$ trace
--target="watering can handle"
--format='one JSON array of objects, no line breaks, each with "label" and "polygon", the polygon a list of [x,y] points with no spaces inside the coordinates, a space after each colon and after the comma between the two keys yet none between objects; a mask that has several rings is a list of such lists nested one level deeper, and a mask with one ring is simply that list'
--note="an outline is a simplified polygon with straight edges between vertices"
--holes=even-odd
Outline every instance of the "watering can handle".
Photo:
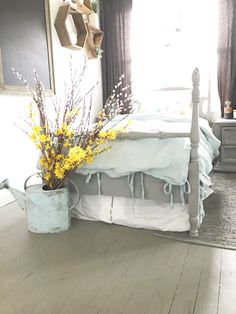
[{"label": "watering can handle", "polygon": [[40,176],[40,173],[38,172],[36,173],[35,173],[27,177],[24,183],[24,189],[25,191],[27,187],[27,183],[30,178],[34,176]]},{"label": "watering can handle", "polygon": [[[69,211],[73,209],[78,203],[80,199],[79,192],[78,188],[76,184],[73,180],[69,179],[67,179],[74,187],[78,196],[78,198],[73,205],[69,207]],[[26,178],[25,182],[24,183],[24,189],[25,191],[27,187],[27,183],[30,178],[36,175],[40,176],[40,173],[35,173]]]},{"label": "watering can handle", "polygon": [[70,211],[79,203],[80,199],[79,192],[78,188],[76,184],[73,180],[69,179],[67,179],[74,187],[76,191],[78,198],[73,205],[69,207],[69,211]]}]

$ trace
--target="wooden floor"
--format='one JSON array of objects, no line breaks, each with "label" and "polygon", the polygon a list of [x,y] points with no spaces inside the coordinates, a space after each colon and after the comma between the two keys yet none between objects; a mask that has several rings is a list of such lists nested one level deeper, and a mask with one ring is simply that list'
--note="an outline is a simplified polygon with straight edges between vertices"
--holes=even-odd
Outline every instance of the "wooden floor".
[{"label": "wooden floor", "polygon": [[71,229],[63,233],[50,235],[41,235],[33,234],[27,231],[25,214],[14,203],[5,207],[0,208],[0,314],[96,314],[115,314],[119,313],[128,314],[183,314],[187,313],[202,314],[236,314],[236,251],[225,250],[194,245],[157,238],[152,231],[105,224],[106,223],[73,220]]}]

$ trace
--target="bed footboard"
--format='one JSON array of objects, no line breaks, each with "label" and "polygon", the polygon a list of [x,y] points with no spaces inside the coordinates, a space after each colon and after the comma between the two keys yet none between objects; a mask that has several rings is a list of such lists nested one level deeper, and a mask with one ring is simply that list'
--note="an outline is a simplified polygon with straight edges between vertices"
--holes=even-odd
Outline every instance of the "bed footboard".
[{"label": "bed footboard", "polygon": [[191,192],[189,196],[189,214],[190,228],[189,235],[192,237],[197,237],[198,235],[199,220],[200,210],[200,191],[199,168],[199,156],[198,152],[199,142],[200,137],[199,134],[199,86],[200,78],[198,69],[195,69],[192,76],[193,87],[192,94],[192,115],[191,134],[190,138],[191,142],[191,148],[189,170],[189,181],[191,185]]},{"label": "bed footboard", "polygon": [[[134,134],[134,139],[141,138],[147,138],[151,137],[160,138],[185,137],[190,137],[191,147],[190,157],[188,178],[191,187],[191,191],[186,200],[188,203],[189,221],[190,225],[189,235],[192,237],[197,237],[200,223],[201,206],[202,206],[200,198],[200,172],[199,174],[200,167],[199,154],[198,150],[200,138],[199,117],[199,86],[200,78],[198,69],[195,69],[192,76],[192,82],[193,86],[192,91],[192,115],[191,132],[183,133],[174,132],[170,133],[166,133],[158,132],[154,133],[146,132],[140,132],[140,134]],[[71,177],[78,185],[81,194],[96,194],[126,197],[141,198],[170,202],[169,194],[163,192],[163,186],[166,182],[159,180],[155,181],[150,179],[144,180],[145,178],[149,178],[149,176],[145,175],[140,179],[141,175],[140,173],[136,174],[133,178],[134,185],[131,185],[132,193],[127,187],[127,177],[117,178],[111,178],[105,175],[97,173],[95,177],[89,176],[89,180],[81,177],[80,173],[73,173]],[[178,193],[176,198],[175,196],[175,189],[173,189],[173,202],[183,202]],[[178,186],[174,188],[178,190]],[[135,184],[135,190],[133,187]]]}]

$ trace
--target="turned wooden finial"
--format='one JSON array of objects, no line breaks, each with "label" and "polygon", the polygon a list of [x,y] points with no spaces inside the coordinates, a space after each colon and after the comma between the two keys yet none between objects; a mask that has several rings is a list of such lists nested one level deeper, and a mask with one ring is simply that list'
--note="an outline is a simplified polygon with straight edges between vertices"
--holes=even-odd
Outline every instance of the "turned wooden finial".
[{"label": "turned wooden finial", "polygon": [[193,70],[192,79],[193,88],[192,91],[192,99],[193,103],[198,103],[199,101],[200,92],[199,89],[200,80],[200,76],[198,68],[195,68],[194,72]]},{"label": "turned wooden finial", "polygon": [[192,75],[192,81],[194,86],[199,86],[200,81],[200,77],[199,70],[198,68],[195,68]]}]

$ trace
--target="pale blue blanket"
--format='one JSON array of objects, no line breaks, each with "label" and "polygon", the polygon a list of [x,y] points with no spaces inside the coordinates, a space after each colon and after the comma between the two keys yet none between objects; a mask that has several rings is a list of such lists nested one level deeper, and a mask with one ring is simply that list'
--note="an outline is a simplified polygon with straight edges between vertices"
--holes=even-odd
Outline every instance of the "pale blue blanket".
[{"label": "pale blue blanket", "polygon": [[[165,181],[168,183],[176,185],[182,185],[186,183],[188,176],[188,168],[190,156],[190,138],[174,138],[164,139],[151,138],[147,139],[130,140],[126,139],[112,141],[110,150],[96,157],[94,163],[85,165],[83,168],[76,170],[83,174],[104,173],[111,177],[118,177],[132,174],[136,172],[142,172]],[[128,115],[132,122],[130,128],[131,131],[148,131],[152,132],[165,131],[189,132],[191,124],[189,118],[169,118],[152,115],[136,114],[138,115]],[[206,119],[200,119],[200,144],[199,148],[200,164],[200,179],[202,183],[209,185],[209,179],[208,175],[212,168],[212,161],[219,153],[220,142],[213,134]]]}]

